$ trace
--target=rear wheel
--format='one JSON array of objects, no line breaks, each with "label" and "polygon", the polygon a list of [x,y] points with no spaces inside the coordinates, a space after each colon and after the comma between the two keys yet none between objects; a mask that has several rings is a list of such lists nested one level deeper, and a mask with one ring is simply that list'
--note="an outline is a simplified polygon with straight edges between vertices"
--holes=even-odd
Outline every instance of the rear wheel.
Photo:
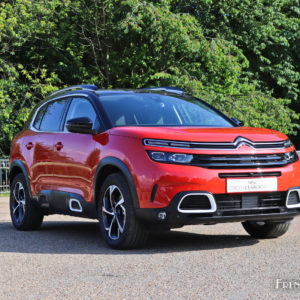
[{"label": "rear wheel", "polygon": [[244,228],[252,237],[257,238],[276,238],[280,236],[281,236],[287,232],[290,225],[290,221],[286,221],[273,223],[265,221],[247,221],[242,223],[242,224]]},{"label": "rear wheel", "polygon": [[98,216],[100,229],[104,239],[110,247],[118,249],[128,249],[140,247],[144,245],[148,237],[148,233],[136,217],[128,184],[122,174],[118,173],[114,173],[107,177],[102,186],[98,203]]},{"label": "rear wheel", "polygon": [[32,230],[37,229],[41,226],[43,219],[43,215],[40,210],[36,207],[32,201],[29,196],[28,187],[25,178],[23,174],[18,174],[13,180],[11,185],[10,198],[10,211],[12,222],[16,229],[21,230]]}]

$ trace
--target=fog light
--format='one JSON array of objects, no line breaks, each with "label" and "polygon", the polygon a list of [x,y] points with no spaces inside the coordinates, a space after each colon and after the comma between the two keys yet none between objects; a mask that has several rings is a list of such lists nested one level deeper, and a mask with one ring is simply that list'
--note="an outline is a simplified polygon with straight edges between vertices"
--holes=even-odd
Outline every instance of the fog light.
[{"label": "fog light", "polygon": [[158,216],[158,219],[163,220],[165,220],[167,215],[166,212],[159,212],[157,216]]}]

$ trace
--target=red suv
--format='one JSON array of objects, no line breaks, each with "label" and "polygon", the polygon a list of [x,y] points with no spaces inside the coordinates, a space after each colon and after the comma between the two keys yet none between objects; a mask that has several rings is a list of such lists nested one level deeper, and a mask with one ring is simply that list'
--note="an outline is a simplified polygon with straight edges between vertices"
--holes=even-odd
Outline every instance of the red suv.
[{"label": "red suv", "polygon": [[10,178],[11,186],[10,207],[12,222],[18,230],[35,230],[41,225],[44,215],[61,214],[98,219],[103,237],[111,247],[122,249],[137,247],[144,243],[150,230],[164,230],[190,224],[213,224],[221,222],[241,222],[248,233],[255,238],[271,238],[280,236],[286,232],[292,219],[300,213],[300,161],[293,145],[284,134],[272,130],[244,127],[238,120],[229,118],[206,103],[176,88],[158,88],[134,90],[100,90],[94,85],[82,85],[61,90],[52,94],[34,109],[24,130],[13,140],[10,161]]}]

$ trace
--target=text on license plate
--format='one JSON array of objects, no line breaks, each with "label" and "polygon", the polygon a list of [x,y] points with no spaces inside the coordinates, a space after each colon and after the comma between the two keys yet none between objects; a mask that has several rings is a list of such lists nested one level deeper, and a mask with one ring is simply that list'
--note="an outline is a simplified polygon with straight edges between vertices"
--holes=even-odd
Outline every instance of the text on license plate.
[{"label": "text on license plate", "polygon": [[240,179],[227,179],[227,192],[229,193],[250,192],[277,191],[277,178],[273,177],[269,177],[271,178],[262,178]]}]

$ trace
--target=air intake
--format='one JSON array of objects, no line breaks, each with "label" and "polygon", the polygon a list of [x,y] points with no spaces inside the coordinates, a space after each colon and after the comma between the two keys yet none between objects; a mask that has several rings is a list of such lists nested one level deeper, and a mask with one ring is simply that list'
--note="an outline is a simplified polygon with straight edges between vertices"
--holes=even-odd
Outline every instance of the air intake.
[{"label": "air intake", "polygon": [[204,192],[195,192],[193,193],[189,193],[183,196],[180,201],[178,205],[178,211],[182,213],[212,213],[216,211],[216,203],[214,198],[212,194]]},{"label": "air intake", "polygon": [[286,207],[289,208],[300,208],[300,189],[293,189],[288,192],[286,203]]}]

